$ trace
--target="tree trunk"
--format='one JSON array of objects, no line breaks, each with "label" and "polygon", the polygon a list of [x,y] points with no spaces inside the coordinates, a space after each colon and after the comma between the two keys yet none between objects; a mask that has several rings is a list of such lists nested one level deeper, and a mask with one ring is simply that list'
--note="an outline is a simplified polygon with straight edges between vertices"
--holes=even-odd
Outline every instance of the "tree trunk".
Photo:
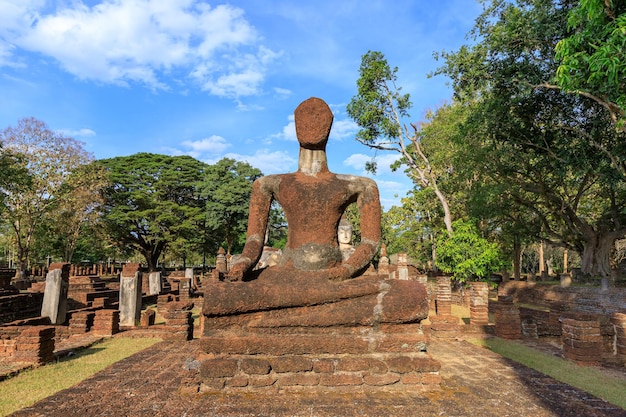
[{"label": "tree trunk", "polygon": [[522,248],[519,239],[515,238],[514,237],[513,254],[513,268],[514,280],[519,281],[521,278],[521,264]]},{"label": "tree trunk", "polygon": [[544,243],[542,240],[539,244],[539,249],[538,253],[539,257],[539,265],[538,274],[541,278],[545,270],[544,248]]},{"label": "tree trunk", "polygon": [[597,233],[588,236],[584,244],[583,251],[581,255],[581,272],[585,275],[597,277],[607,277],[611,274],[610,258],[611,250],[617,237],[615,233],[602,234]]},{"label": "tree trunk", "polygon": [[568,249],[564,249],[563,256],[563,273],[568,273]]}]

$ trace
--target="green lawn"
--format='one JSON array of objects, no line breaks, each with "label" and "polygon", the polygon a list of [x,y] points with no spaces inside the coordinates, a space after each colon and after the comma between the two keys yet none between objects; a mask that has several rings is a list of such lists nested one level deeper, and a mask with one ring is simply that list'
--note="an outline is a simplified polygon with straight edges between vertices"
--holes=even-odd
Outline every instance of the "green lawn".
[{"label": "green lawn", "polygon": [[562,382],[578,388],[620,407],[626,409],[626,378],[616,373],[596,367],[585,367],[544,352],[539,351],[512,341],[496,338],[477,340],[468,340],[472,343],[486,347],[502,356],[520,363]]},{"label": "green lawn", "polygon": [[17,375],[0,382],[0,416],[4,416],[28,406],[59,391],[70,387],[95,374],[110,365],[150,346],[161,340],[152,338],[134,339],[119,337],[109,339],[85,349],[77,351],[76,354],[47,365],[21,372]]}]

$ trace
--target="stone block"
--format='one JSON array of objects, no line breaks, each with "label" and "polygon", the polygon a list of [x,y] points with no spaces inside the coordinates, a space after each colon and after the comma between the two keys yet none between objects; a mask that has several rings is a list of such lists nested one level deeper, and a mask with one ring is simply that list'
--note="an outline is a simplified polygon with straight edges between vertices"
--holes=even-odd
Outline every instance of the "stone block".
[{"label": "stone block", "polygon": [[357,386],[363,384],[363,377],[360,375],[352,373],[348,373],[344,374],[321,374],[319,384],[322,386],[332,387],[347,386]]},{"label": "stone block", "polygon": [[319,384],[320,380],[320,375],[313,373],[297,373],[293,374],[289,374],[279,375],[276,383],[280,386],[315,386]]},{"label": "stone block", "polygon": [[378,386],[382,386],[391,385],[399,382],[401,378],[399,374],[393,373],[385,373],[387,374],[373,375],[365,375],[363,378],[363,382],[367,385]]},{"label": "stone block", "polygon": [[269,361],[265,359],[246,358],[241,360],[240,366],[242,371],[247,374],[252,375],[265,375],[269,374],[271,370],[271,366]]},{"label": "stone block", "polygon": [[207,359],[201,362],[200,369],[200,375],[204,378],[215,378],[234,377],[238,370],[238,364],[236,360],[230,359],[217,358],[215,359]]},{"label": "stone block", "polygon": [[286,356],[284,357],[276,357],[271,360],[271,364],[273,371],[278,373],[297,372],[301,372],[312,371],[313,367],[313,362],[311,358],[299,356]]}]

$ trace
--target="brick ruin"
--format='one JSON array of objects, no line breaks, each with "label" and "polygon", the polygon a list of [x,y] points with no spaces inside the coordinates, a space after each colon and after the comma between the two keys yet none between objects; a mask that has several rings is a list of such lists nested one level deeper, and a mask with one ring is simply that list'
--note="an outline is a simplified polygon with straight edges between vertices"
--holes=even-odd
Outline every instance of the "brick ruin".
[{"label": "brick ruin", "polygon": [[563,287],[530,282],[510,281],[499,286],[498,293],[498,300],[492,307],[495,316],[496,328],[496,335],[509,339],[532,338],[551,338],[559,340],[564,358],[585,365],[615,364],[626,366],[626,288],[612,288],[608,289],[581,287]]},{"label": "brick ruin", "polygon": [[[193,338],[193,320],[191,310],[193,306],[189,290],[180,297],[177,291],[172,291],[170,286],[166,281],[162,286],[162,291],[158,294],[148,294],[147,286],[141,285],[142,304],[157,304],[157,310],[147,310],[146,314],[153,313],[152,320],[139,322],[127,329],[120,328],[119,296],[120,292],[119,279],[112,278],[102,279],[98,276],[90,275],[93,271],[79,266],[75,267],[68,264],[52,264],[48,271],[48,275],[61,267],[63,272],[61,282],[65,280],[67,293],[60,292],[66,299],[65,308],[58,303],[64,300],[54,299],[47,308],[65,313],[58,324],[54,324],[48,312],[44,317],[46,281],[33,281],[28,288],[20,291],[11,284],[16,270],[0,270],[0,363],[24,366],[42,365],[53,360],[55,353],[60,346],[87,338],[91,340],[112,336],[124,330],[137,330],[135,337],[145,336],[184,341]],[[158,312],[164,320],[162,324],[154,324],[154,316]],[[70,273],[89,273],[89,275],[70,275]]]}]

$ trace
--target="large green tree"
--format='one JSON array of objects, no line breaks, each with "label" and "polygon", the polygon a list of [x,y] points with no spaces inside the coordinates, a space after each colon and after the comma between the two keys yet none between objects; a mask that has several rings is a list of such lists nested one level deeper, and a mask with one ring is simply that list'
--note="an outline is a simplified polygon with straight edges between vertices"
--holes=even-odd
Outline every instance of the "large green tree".
[{"label": "large green tree", "polygon": [[201,234],[204,209],[199,189],[207,171],[207,164],[188,156],[170,156],[147,153],[140,153],[128,156],[97,161],[106,169],[110,184],[103,189],[104,211],[103,223],[113,244],[137,250],[145,258],[149,271],[156,270],[159,257],[168,245],[180,239],[193,240],[197,234]]},{"label": "large green tree", "polygon": [[252,185],[255,180],[263,175],[261,171],[247,163],[225,158],[206,168],[204,180],[201,186],[201,194],[205,202],[205,220],[206,230],[210,240],[219,244],[225,243],[227,252],[230,254],[236,246],[245,242],[245,238]]},{"label": "large green tree", "polygon": [[14,233],[19,274],[23,276],[28,266],[30,252],[37,229],[46,221],[50,221],[52,214],[68,203],[77,189],[68,182],[68,178],[76,171],[93,160],[92,155],[85,151],[80,142],[53,131],[43,122],[34,118],[24,118],[14,126],[6,128],[0,135],[0,141],[3,145],[2,152],[7,152],[2,159],[11,158],[10,180],[0,184],[0,191],[4,205],[1,216],[11,227]]},{"label": "large green tree", "polygon": [[559,66],[556,72],[556,82],[565,90],[586,96],[598,102],[608,111],[611,118],[620,130],[625,131],[626,101],[626,44],[626,3],[622,0],[581,0],[568,14],[568,35],[557,43],[556,49]]},{"label": "large green tree", "polygon": [[[480,159],[467,159],[475,168],[489,173],[500,188],[497,201],[527,212],[517,218],[539,225],[528,230],[538,238],[581,253],[583,273],[604,276],[610,272],[610,253],[614,240],[626,233],[626,189],[623,175],[615,162],[625,160],[624,135],[615,131],[611,120],[600,104],[584,95],[568,93],[549,87],[554,79],[558,65],[554,56],[555,45],[567,35],[568,14],[576,2],[548,0],[518,0],[513,2],[494,0],[485,2],[485,11],[478,19],[472,32],[474,43],[455,52],[440,54],[446,64],[437,72],[451,77],[457,100],[470,108],[470,114],[464,126],[465,142]],[[597,152],[600,147],[608,152]]]},{"label": "large green tree", "polygon": [[[452,217],[447,197],[439,188],[437,180],[438,172],[432,165],[421,144],[421,136],[418,126],[408,120],[410,116],[409,111],[412,105],[409,94],[401,94],[401,87],[396,85],[398,69],[390,67],[383,54],[376,51],[369,51],[362,58],[357,85],[357,94],[353,96],[347,107],[347,112],[360,128],[356,136],[357,141],[373,149],[398,152],[401,158],[401,163],[407,167],[406,173],[419,187],[432,189],[440,203],[444,214],[444,222],[448,233],[452,233]],[[369,167],[375,170],[375,165],[370,164]]]}]

